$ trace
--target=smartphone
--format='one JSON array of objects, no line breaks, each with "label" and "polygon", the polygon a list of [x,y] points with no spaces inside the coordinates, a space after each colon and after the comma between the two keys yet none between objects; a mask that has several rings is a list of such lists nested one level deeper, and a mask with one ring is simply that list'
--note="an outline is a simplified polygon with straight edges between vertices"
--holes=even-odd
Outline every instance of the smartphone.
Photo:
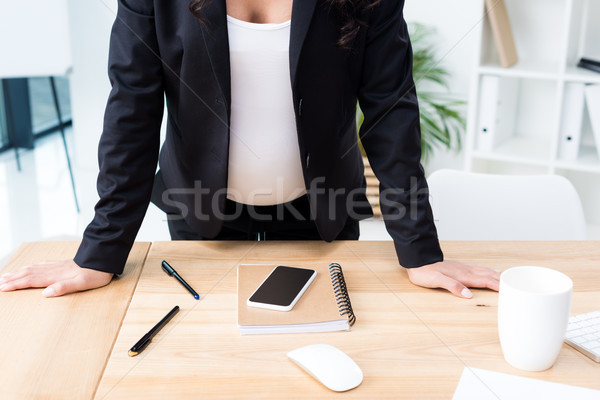
[{"label": "smartphone", "polygon": [[315,278],[317,274],[315,270],[309,269],[285,266],[277,266],[273,270],[251,296],[247,301],[248,306],[281,311],[290,311],[300,298]]}]

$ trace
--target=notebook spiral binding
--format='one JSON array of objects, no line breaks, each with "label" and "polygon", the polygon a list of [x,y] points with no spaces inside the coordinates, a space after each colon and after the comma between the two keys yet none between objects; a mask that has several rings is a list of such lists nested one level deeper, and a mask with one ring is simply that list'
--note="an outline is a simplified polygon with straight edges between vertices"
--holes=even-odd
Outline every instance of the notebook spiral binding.
[{"label": "notebook spiral binding", "polygon": [[347,315],[348,317],[349,326],[353,326],[356,320],[348,293],[341,265],[337,263],[331,263],[329,266],[330,275],[338,307],[341,315]]}]

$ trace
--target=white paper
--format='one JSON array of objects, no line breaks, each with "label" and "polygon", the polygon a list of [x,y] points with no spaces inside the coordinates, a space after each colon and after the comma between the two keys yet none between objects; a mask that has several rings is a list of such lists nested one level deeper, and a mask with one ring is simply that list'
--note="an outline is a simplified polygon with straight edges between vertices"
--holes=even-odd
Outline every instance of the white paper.
[{"label": "white paper", "polygon": [[452,400],[530,400],[534,399],[557,400],[575,399],[580,400],[600,400],[600,391],[591,389],[544,381],[474,368],[465,367],[457,388]]}]

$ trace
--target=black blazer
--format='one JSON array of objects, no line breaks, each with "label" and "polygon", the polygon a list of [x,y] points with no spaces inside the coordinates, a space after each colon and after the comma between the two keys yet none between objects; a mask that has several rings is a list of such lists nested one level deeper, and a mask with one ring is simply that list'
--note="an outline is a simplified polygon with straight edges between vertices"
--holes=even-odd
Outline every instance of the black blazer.
[{"label": "black blazer", "polygon": [[[214,210],[223,210],[227,184],[230,104],[230,72],[225,0],[212,0],[204,12],[209,25],[203,26],[188,10],[188,0],[118,0],[118,13],[110,37],[109,76],[112,86],[104,117],[104,126],[99,146],[100,169],[97,186],[100,199],[74,260],[79,266],[120,274],[149,204],[158,159],[164,184],[170,189],[169,201],[184,211],[186,222],[203,237],[214,237],[223,225]],[[359,219],[372,215],[365,196],[364,169],[356,137],[355,107],[358,100],[365,116],[360,135],[371,165],[381,184],[381,206],[388,230],[394,240],[400,263],[405,267],[416,267],[442,260],[420,160],[420,136],[418,104],[412,77],[412,52],[403,13],[403,0],[384,0],[364,16],[369,27],[361,29],[351,51],[337,48],[338,26],[335,15],[322,0],[296,0],[293,4],[289,50],[290,74],[303,172],[316,224],[322,239],[332,241],[350,216]],[[166,138],[159,156],[160,130],[165,97],[168,109]]]}]

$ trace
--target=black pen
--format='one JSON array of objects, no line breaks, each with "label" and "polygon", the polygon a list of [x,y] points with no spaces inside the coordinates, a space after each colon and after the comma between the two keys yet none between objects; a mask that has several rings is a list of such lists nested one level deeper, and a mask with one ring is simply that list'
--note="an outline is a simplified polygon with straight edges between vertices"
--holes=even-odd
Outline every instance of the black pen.
[{"label": "black pen", "polygon": [[147,333],[129,350],[128,355],[131,357],[138,355],[147,345],[160,329],[179,311],[179,306],[176,306],[160,321]]},{"label": "black pen", "polygon": [[165,261],[163,260],[161,264],[162,269],[170,276],[174,276],[194,297],[197,301],[199,298],[199,296],[179,274]]}]

